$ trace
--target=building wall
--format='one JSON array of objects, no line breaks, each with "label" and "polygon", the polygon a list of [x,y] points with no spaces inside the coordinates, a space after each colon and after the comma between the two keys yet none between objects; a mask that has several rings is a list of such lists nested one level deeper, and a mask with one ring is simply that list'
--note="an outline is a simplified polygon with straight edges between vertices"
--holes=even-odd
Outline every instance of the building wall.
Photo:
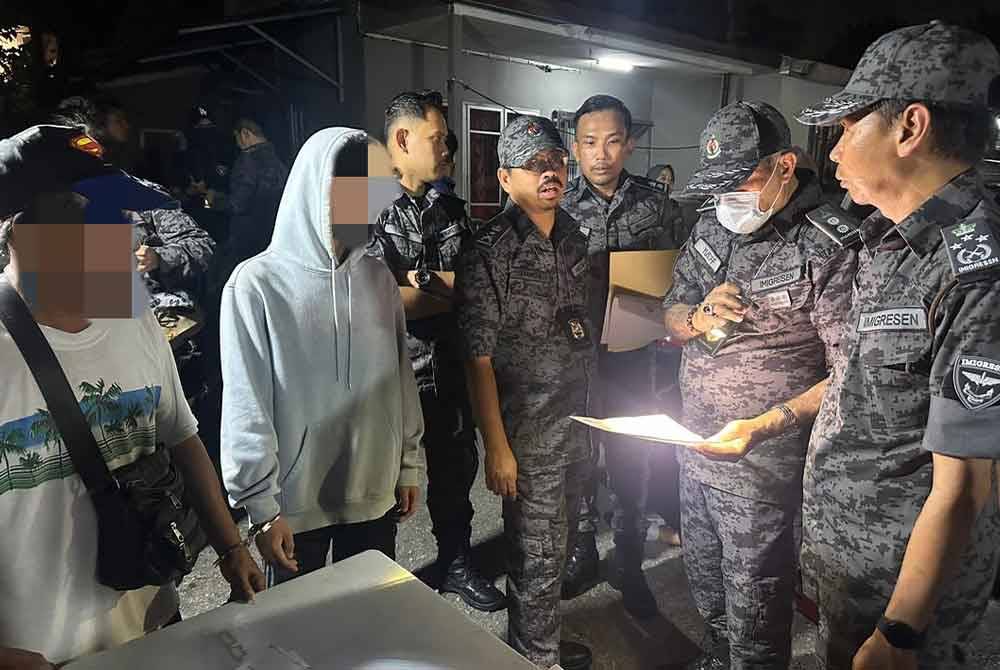
[{"label": "building wall", "polygon": [[651,145],[655,147],[694,147],[683,149],[659,149],[651,153],[652,163],[668,163],[674,167],[677,190],[683,186],[697,167],[699,160],[698,146],[701,134],[710,116],[720,107],[722,76],[686,77],[675,75],[657,80],[654,86],[653,108],[654,132]]},{"label": "building wall", "polygon": [[[590,95],[601,93],[617,96],[628,106],[634,118],[655,122],[655,129],[640,140],[640,147],[625,166],[631,171],[644,175],[649,165],[661,162],[673,163],[680,179],[697,160],[697,151],[645,151],[644,146],[695,145],[705,120],[718,106],[720,78],[715,76],[698,77],[680,76],[658,79],[648,72],[613,73],[585,70],[581,72],[544,72],[532,66],[487,59],[479,56],[462,56],[457,77],[488,96],[514,108],[537,110],[547,118],[555,110],[573,111]],[[364,41],[367,96],[366,129],[382,137],[384,107],[399,91],[429,88],[447,91],[447,52],[431,48],[369,38]],[[475,94],[458,89],[459,102],[492,104]]]}]

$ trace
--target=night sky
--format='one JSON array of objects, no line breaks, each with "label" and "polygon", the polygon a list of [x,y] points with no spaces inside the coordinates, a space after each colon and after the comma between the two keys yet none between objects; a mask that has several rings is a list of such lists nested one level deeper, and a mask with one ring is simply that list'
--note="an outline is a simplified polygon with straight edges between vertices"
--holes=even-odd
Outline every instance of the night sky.
[{"label": "night sky", "polygon": [[[845,0],[795,3],[788,0],[573,0],[572,6],[620,14],[722,43],[732,36],[735,45],[760,48],[794,57],[810,59],[851,68],[874,37],[894,28],[940,18],[976,28],[1000,44],[1000,1],[970,0],[950,4],[939,0]],[[52,26],[62,34],[68,53],[87,54],[87,62],[93,67],[106,67],[115,61],[130,60],[171,41],[176,27],[216,21],[223,18],[223,0],[98,0],[84,3],[77,0],[3,0],[0,4],[0,23],[32,23]],[[735,6],[735,23],[731,27],[728,15],[730,5]],[[492,0],[493,4],[503,5],[502,0]]]}]

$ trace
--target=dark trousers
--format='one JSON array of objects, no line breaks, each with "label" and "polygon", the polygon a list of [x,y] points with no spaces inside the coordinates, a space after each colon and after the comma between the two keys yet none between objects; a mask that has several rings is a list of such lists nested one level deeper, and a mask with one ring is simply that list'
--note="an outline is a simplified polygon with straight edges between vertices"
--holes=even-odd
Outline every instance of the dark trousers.
[{"label": "dark trousers", "polygon": [[784,670],[790,663],[796,567],[794,525],[798,501],[780,505],[746,499],[700,483],[681,472],[682,530],[685,566],[692,595],[709,631],[709,651],[724,658],[727,646],[731,670]]},{"label": "dark trousers", "polygon": [[421,401],[425,426],[423,441],[426,455],[428,483],[427,504],[432,523],[432,532],[437,540],[439,564],[446,566],[469,548],[474,510],[469,496],[480,464],[475,428],[465,397],[445,397],[432,390],[421,391]]},{"label": "dark trousers", "polygon": [[575,541],[581,489],[591,470],[589,460],[569,465],[529,471],[519,470],[517,477],[517,498],[503,501],[504,532],[511,552],[507,583],[508,607],[508,642],[515,650],[540,667],[547,668],[559,663],[560,619],[560,594],[567,550]]},{"label": "dark trousers", "polygon": [[397,517],[395,507],[379,519],[352,524],[334,525],[294,534],[294,552],[299,568],[298,572],[291,572],[279,566],[267,565],[266,574],[268,587],[283,583],[297,577],[319,569],[326,566],[326,558],[332,547],[332,562],[337,562],[369,550],[378,550],[394,560],[397,529]]}]

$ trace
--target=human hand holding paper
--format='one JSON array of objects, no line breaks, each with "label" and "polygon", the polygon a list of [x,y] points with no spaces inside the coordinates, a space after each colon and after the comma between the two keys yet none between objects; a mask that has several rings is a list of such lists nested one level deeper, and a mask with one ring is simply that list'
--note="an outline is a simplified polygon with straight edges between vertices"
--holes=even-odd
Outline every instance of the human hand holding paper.
[{"label": "human hand holding paper", "polygon": [[656,442],[691,446],[708,442],[705,438],[689,430],[667,415],[663,414],[634,417],[619,417],[604,419],[597,419],[586,417],[574,416],[570,418],[588,426],[609,432],[626,435]]}]

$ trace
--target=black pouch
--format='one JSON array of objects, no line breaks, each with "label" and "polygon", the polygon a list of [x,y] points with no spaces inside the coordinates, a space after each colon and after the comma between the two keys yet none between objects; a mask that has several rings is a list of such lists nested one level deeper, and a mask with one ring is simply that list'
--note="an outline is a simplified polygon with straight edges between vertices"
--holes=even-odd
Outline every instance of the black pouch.
[{"label": "black pouch", "polygon": [[184,484],[180,473],[172,463],[169,450],[162,448],[151,455],[111,472],[116,485],[91,493],[98,515],[98,578],[101,583],[118,590],[129,590],[148,585],[161,585],[177,580],[192,571],[199,554],[207,544],[207,538],[194,512],[184,501]]},{"label": "black pouch", "polygon": [[584,350],[593,347],[592,331],[587,311],[583,306],[571,305],[559,309],[556,313],[556,321],[567,340],[573,350]]}]

